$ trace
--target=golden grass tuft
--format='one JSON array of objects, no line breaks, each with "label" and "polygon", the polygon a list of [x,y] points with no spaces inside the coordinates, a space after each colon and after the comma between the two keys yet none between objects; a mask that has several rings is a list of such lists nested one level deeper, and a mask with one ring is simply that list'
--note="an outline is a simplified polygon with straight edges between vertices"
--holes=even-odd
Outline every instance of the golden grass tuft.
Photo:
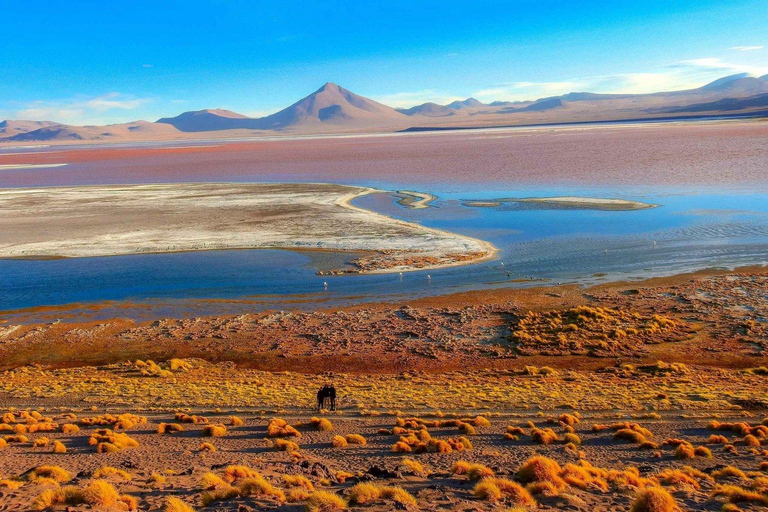
[{"label": "golden grass tuft", "polygon": [[493,470],[481,464],[471,464],[468,468],[466,472],[468,478],[472,481],[477,481],[485,478],[492,477],[495,475]]},{"label": "golden grass tuft", "polygon": [[269,420],[267,428],[267,437],[301,437],[301,433],[290,425],[288,425],[286,421],[280,418],[273,418]]},{"label": "golden grass tuft", "polygon": [[356,434],[349,434],[345,436],[346,443],[353,445],[366,445],[367,443],[366,439],[362,435]]},{"label": "golden grass tuft", "polygon": [[241,481],[236,489],[240,496],[247,496],[270,497],[275,499],[281,502],[285,501],[285,496],[282,490],[276,488],[269,482],[260,476],[251,478],[247,478]]},{"label": "golden grass tuft", "polygon": [[348,442],[347,441],[344,437],[339,435],[335,435],[331,443],[332,447],[337,448],[343,448],[348,446]]},{"label": "golden grass tuft", "polygon": [[307,478],[301,475],[283,475],[283,480],[286,486],[291,487],[302,487],[310,491],[314,491],[314,486],[312,482]]},{"label": "golden grass tuft", "polygon": [[711,494],[713,497],[722,496],[732,503],[756,503],[756,504],[768,507],[768,496],[761,493],[750,490],[734,485],[717,485]]},{"label": "golden grass tuft", "polygon": [[227,432],[227,428],[222,424],[217,424],[213,425],[206,425],[202,430],[201,435],[208,437],[221,437],[226,436]]},{"label": "golden grass tuft", "polygon": [[180,499],[175,497],[167,497],[163,511],[164,512],[196,512],[193,508]]},{"label": "golden grass tuft", "polygon": [[283,451],[294,452],[298,451],[300,448],[298,444],[292,441],[284,439],[275,439],[273,443],[274,448],[279,451]]},{"label": "golden grass tuft", "polygon": [[727,466],[718,470],[712,471],[711,476],[716,480],[723,478],[733,477],[737,478],[746,479],[747,475],[740,469],[734,466]]},{"label": "golden grass tuft", "polygon": [[362,506],[372,504],[380,498],[381,494],[380,488],[377,485],[369,483],[358,483],[349,490],[349,499],[352,504]]},{"label": "golden grass tuft", "polygon": [[530,435],[533,442],[546,445],[551,444],[558,441],[558,436],[552,429],[548,428],[543,429],[537,428],[533,428]]},{"label": "golden grass tuft", "polygon": [[305,509],[309,512],[335,512],[342,511],[347,509],[347,503],[343,498],[332,492],[324,491],[315,491],[309,495],[305,502]]},{"label": "golden grass tuft", "polygon": [[398,441],[392,445],[392,451],[396,453],[410,453],[413,451],[410,445],[403,441]]},{"label": "golden grass tuft", "polygon": [[518,471],[517,476],[520,481],[527,483],[548,482],[560,489],[565,488],[565,482],[560,476],[562,469],[559,464],[555,460],[542,456],[534,456],[525,462]]},{"label": "golden grass tuft", "polygon": [[674,498],[671,494],[664,489],[659,487],[650,487],[639,492],[630,507],[630,512],[676,512],[680,510]]},{"label": "golden grass tuft", "polygon": [[86,503],[97,509],[113,507],[120,501],[120,495],[113,485],[103,480],[95,480],[88,484],[83,493]]},{"label": "golden grass tuft", "polygon": [[299,487],[295,487],[288,490],[286,494],[286,501],[290,503],[305,502],[309,497],[311,492]]},{"label": "golden grass tuft", "polygon": [[73,435],[78,433],[80,432],[80,428],[75,424],[62,424],[61,429],[62,433],[69,435]]},{"label": "golden grass tuft", "polygon": [[181,424],[171,423],[160,423],[157,429],[157,433],[162,434],[168,434],[172,433],[183,432],[184,428]]},{"label": "golden grass tuft", "polygon": [[682,443],[677,446],[674,453],[674,456],[679,459],[691,459],[697,455],[693,446],[687,443]]},{"label": "golden grass tuft", "polygon": [[67,482],[72,479],[71,473],[60,467],[47,465],[37,467],[32,470],[29,477],[30,481],[36,481],[40,479],[49,479],[59,483]]},{"label": "golden grass tuft", "polygon": [[241,479],[252,478],[260,477],[261,475],[250,467],[242,465],[231,465],[226,468],[224,472],[223,478],[226,482],[231,483]]},{"label": "golden grass tuft", "polygon": [[215,446],[213,444],[206,442],[202,442],[199,448],[199,452],[203,452],[212,453],[216,451],[216,450]]},{"label": "golden grass tuft", "polygon": [[122,479],[128,481],[132,480],[133,476],[127,471],[109,466],[103,466],[95,471],[92,476],[94,478],[98,478],[117,477]]},{"label": "golden grass tuft", "polygon": [[319,431],[332,431],[333,427],[332,423],[326,418],[322,418],[312,417],[309,423]]},{"label": "golden grass tuft", "polygon": [[230,426],[235,427],[243,426],[244,422],[240,417],[236,416],[230,416]]},{"label": "golden grass tuft", "polygon": [[406,506],[415,506],[418,504],[416,498],[400,486],[386,486],[380,488],[381,498],[394,501]]},{"label": "golden grass tuft", "polygon": [[407,473],[422,477],[426,476],[427,472],[422,464],[415,460],[408,458],[403,458],[400,462],[398,467],[403,473]]}]

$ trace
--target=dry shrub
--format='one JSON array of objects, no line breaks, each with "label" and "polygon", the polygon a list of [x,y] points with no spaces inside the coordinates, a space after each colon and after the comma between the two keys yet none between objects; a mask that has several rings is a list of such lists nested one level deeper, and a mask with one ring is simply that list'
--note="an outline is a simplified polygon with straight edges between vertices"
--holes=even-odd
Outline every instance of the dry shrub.
[{"label": "dry shrub", "polygon": [[704,446],[699,446],[695,448],[694,452],[695,456],[699,457],[710,458],[713,456],[711,450]]},{"label": "dry shrub", "polygon": [[577,416],[566,413],[564,413],[559,416],[558,421],[566,425],[572,426],[580,423],[580,419]]},{"label": "dry shrub", "polygon": [[469,422],[476,427],[490,427],[491,425],[490,421],[486,418],[482,416],[478,416]]},{"label": "dry shrub", "polygon": [[657,475],[657,479],[664,485],[686,485],[699,490],[701,487],[698,481],[687,473],[679,469],[668,468]]},{"label": "dry shrub", "polygon": [[536,502],[530,493],[523,487],[519,484],[509,479],[497,478],[485,478],[475,485],[472,491],[473,495],[478,498],[489,501],[497,501],[503,498],[512,501],[515,505],[529,507],[536,507]]},{"label": "dry shrub", "polygon": [[69,435],[73,435],[79,433],[80,429],[76,424],[62,424],[61,429],[62,433]]},{"label": "dry shrub", "polygon": [[558,441],[558,436],[553,430],[549,428],[543,429],[537,428],[533,428],[530,435],[533,442],[547,445]]},{"label": "dry shrub", "polygon": [[120,500],[120,495],[113,485],[103,480],[95,480],[88,484],[83,493],[85,501],[98,510],[106,508],[115,507]]},{"label": "dry shrub", "polygon": [[224,437],[227,433],[227,428],[222,424],[216,424],[214,425],[207,425],[202,429],[201,435],[209,437]]},{"label": "dry shrub", "polygon": [[0,489],[5,489],[14,490],[18,489],[24,485],[23,481],[11,479],[0,479]]},{"label": "dry shrub", "polygon": [[367,443],[366,439],[361,435],[357,434],[348,434],[345,438],[345,439],[348,444],[357,445],[366,445]]},{"label": "dry shrub", "polygon": [[187,413],[177,412],[174,417],[177,421],[181,423],[200,424],[206,424],[210,421],[206,418],[201,416],[191,415],[185,414]]},{"label": "dry shrub", "polygon": [[302,487],[310,491],[314,491],[314,486],[312,482],[307,478],[301,475],[283,475],[283,479],[286,486],[291,487]]},{"label": "dry shrub", "polygon": [[710,444],[723,444],[728,443],[728,439],[725,437],[721,435],[715,435],[713,434],[708,438],[707,443]]},{"label": "dry shrub", "polygon": [[408,458],[403,458],[400,462],[398,469],[402,472],[407,474],[411,474],[423,477],[427,475],[427,472],[421,463],[412,459]]},{"label": "dry shrub", "polygon": [[646,437],[641,433],[635,430],[628,428],[618,430],[614,435],[613,438],[616,439],[626,440],[637,444],[641,444],[647,441]]},{"label": "dry shrub", "polygon": [[630,508],[630,512],[676,512],[680,510],[675,500],[665,489],[658,487],[651,487],[644,490],[640,491],[635,499],[632,503]]},{"label": "dry shrub", "polygon": [[50,443],[50,439],[46,437],[42,437],[35,439],[33,442],[33,447],[45,447],[49,445]]},{"label": "dry shrub", "polygon": [[555,460],[542,456],[534,456],[525,462],[518,471],[517,476],[520,481],[527,483],[547,482],[553,484],[556,488],[561,489],[565,488],[565,483],[561,477],[562,468]]},{"label": "dry shrub", "polygon": [[248,466],[238,465],[231,465],[226,468],[224,472],[223,479],[228,483],[232,483],[238,480],[249,478],[256,478],[262,476],[257,472]]},{"label": "dry shrub", "polygon": [[201,479],[201,487],[205,490],[211,490],[220,487],[225,487],[229,485],[226,481],[214,473],[208,472],[203,475]]},{"label": "dry shrub", "polygon": [[295,442],[284,439],[275,439],[273,443],[274,448],[279,451],[295,452],[299,450],[299,445]]},{"label": "dry shrub", "polygon": [[[392,445],[392,451],[396,453],[408,453],[412,452],[412,450],[411,446],[407,443],[402,441],[398,441]],[[341,436],[336,436],[339,437]]]},{"label": "dry shrub", "polygon": [[322,418],[312,417],[309,423],[319,431],[329,431],[333,430],[333,426],[331,422],[326,418]]},{"label": "dry shrub", "polygon": [[301,433],[292,426],[288,425],[286,421],[280,418],[273,418],[268,421],[267,432],[268,437],[301,437]]},{"label": "dry shrub", "polygon": [[253,478],[248,478],[244,480],[238,485],[237,490],[240,496],[246,496],[269,497],[276,499],[278,501],[285,501],[285,496],[282,490],[276,488],[262,477],[258,476]]},{"label": "dry shrub", "polygon": [[359,483],[352,487],[349,492],[349,497],[350,503],[363,506],[375,503],[380,497],[381,493],[379,487],[374,484],[368,483]]},{"label": "dry shrub", "polygon": [[98,429],[89,437],[89,445],[96,446],[98,453],[112,453],[120,451],[124,449],[135,447],[140,444],[125,433],[116,433],[108,429]]},{"label": "dry shrub", "polygon": [[311,492],[299,487],[295,487],[288,490],[286,494],[286,501],[290,503],[305,502],[309,497]]},{"label": "dry shrub", "polygon": [[417,499],[404,489],[398,486],[385,486],[380,488],[381,498],[388,500],[392,500],[404,506],[417,506]]},{"label": "dry shrub", "polygon": [[347,441],[344,437],[339,435],[335,435],[332,440],[331,445],[335,448],[343,448],[348,446],[348,442]]},{"label": "dry shrub", "polygon": [[216,449],[214,445],[210,443],[205,442],[200,444],[199,450],[200,452],[204,452],[211,453],[216,451]]},{"label": "dry shrub", "polygon": [[129,481],[133,478],[131,474],[124,470],[116,468],[109,466],[103,466],[95,471],[92,476],[94,478],[117,477]]},{"label": "dry shrub", "polygon": [[693,459],[696,455],[694,447],[691,445],[686,443],[682,443],[677,446],[674,453],[674,456],[679,459]]},{"label": "dry shrub", "polygon": [[60,467],[47,465],[45,466],[40,466],[33,469],[30,473],[29,477],[30,481],[36,481],[42,479],[49,479],[59,483],[67,482],[72,479],[71,473]]},{"label": "dry shrub", "polygon": [[459,460],[454,463],[451,468],[450,472],[455,475],[466,475],[472,465],[468,461]]},{"label": "dry shrub", "polygon": [[571,443],[577,446],[581,445],[582,443],[581,439],[577,434],[573,433],[566,433],[563,437],[563,441],[566,443]]},{"label": "dry shrub", "polygon": [[763,494],[734,485],[718,485],[712,492],[712,497],[722,496],[732,503],[755,503],[759,505],[768,506],[768,496]]},{"label": "dry shrub", "polygon": [[243,426],[244,422],[240,417],[236,416],[230,416],[230,426],[235,427]]},{"label": "dry shrub", "polygon": [[471,464],[467,470],[466,474],[471,481],[477,481],[485,478],[492,477],[495,475],[493,470],[481,464]]},{"label": "dry shrub", "polygon": [[732,477],[746,479],[747,475],[740,469],[734,466],[727,466],[717,470],[713,471],[711,474],[712,478],[717,479]]},{"label": "dry shrub", "polygon": [[308,512],[335,512],[342,511],[347,509],[347,503],[343,498],[332,492],[324,491],[315,491],[309,495],[305,502],[305,507]]},{"label": "dry shrub", "polygon": [[157,429],[157,433],[162,434],[166,434],[182,432],[184,431],[184,427],[180,424],[172,423],[160,423]]},{"label": "dry shrub", "polygon": [[195,512],[193,508],[180,499],[175,497],[168,497],[166,500],[163,512]]}]

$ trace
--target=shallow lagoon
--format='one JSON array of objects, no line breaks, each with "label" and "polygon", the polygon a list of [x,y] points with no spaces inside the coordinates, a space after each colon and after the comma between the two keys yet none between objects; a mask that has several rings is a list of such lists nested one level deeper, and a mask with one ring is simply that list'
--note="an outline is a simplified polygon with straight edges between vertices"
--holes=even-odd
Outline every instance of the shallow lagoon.
[{"label": "shallow lagoon", "polygon": [[[9,321],[67,318],[76,313],[95,318],[122,316],[138,318],[234,313],[267,309],[311,308],[375,300],[389,301],[482,288],[573,282],[587,284],[673,274],[709,267],[727,267],[768,263],[768,196],[764,194],[716,193],[709,191],[667,191],[661,196],[641,189],[622,196],[608,189],[545,188],[494,189],[488,185],[460,190],[447,186],[424,190],[439,196],[430,209],[411,210],[400,206],[392,195],[376,194],[357,199],[355,204],[378,212],[491,241],[501,250],[497,260],[475,265],[391,275],[317,277],[317,269],[338,268],[350,255],[269,250],[220,251],[52,260],[0,260],[0,307]],[[602,211],[551,207],[507,202],[497,207],[470,207],[462,205],[463,200],[487,200],[505,197],[543,197],[558,195],[573,195],[630,199],[661,205],[657,208],[632,211]],[[8,310],[75,304],[79,306],[12,313]],[[369,182],[362,183],[392,190],[411,187]]]}]

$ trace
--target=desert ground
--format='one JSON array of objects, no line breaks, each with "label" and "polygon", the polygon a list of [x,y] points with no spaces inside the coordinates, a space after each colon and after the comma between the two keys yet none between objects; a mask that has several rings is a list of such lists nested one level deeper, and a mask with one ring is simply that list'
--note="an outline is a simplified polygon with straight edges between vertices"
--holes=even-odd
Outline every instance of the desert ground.
[{"label": "desert ground", "polygon": [[[580,510],[584,511],[761,510],[768,506],[768,332],[768,270],[745,268],[583,288],[569,286],[475,292],[422,299],[403,304],[372,304],[306,313],[276,312],[230,317],[171,319],[140,323],[117,319],[102,322],[5,325],[0,329],[0,440],[0,510],[318,510]],[[331,381],[338,389],[338,410],[315,411],[315,390]]]},{"label": "desert ground", "polygon": [[374,189],[325,184],[203,184],[97,186],[0,190],[3,217],[0,221],[0,258],[82,257],[199,250],[277,248],[370,252],[369,256],[354,259],[350,269],[331,270],[332,273],[398,271],[432,268],[479,261],[493,257],[496,249],[487,242],[398,220],[353,206],[350,201],[361,195],[378,192]]}]

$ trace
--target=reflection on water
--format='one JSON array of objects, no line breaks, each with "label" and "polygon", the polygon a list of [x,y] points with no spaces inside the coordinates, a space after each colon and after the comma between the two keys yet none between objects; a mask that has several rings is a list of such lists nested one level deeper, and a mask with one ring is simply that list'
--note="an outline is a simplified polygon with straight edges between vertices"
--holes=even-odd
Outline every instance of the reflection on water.
[{"label": "reflection on water", "polygon": [[[317,277],[316,269],[338,267],[350,256],[327,253],[315,254],[273,250],[220,251],[38,261],[0,261],[0,309],[5,310],[77,303],[102,303],[99,307],[82,307],[94,317],[130,316],[136,318],[232,313],[277,308],[309,308],[321,305],[341,305],[363,300],[395,300],[481,288],[540,285],[543,281],[588,283],[671,274],[707,267],[768,264],[768,198],[761,194],[689,195],[683,192],[655,195],[646,192],[623,198],[660,204],[658,208],[633,211],[601,211],[540,208],[512,203],[487,208],[462,206],[462,200],[487,200],[500,197],[570,195],[618,197],[607,190],[474,190],[470,192],[445,192],[428,190],[439,197],[432,209],[410,210],[396,204],[394,196],[379,194],[358,198],[356,205],[422,224],[492,241],[501,251],[498,260],[470,266],[395,275]],[[67,318],[64,311],[36,312],[34,318]],[[11,321],[31,316],[3,315]]]}]

